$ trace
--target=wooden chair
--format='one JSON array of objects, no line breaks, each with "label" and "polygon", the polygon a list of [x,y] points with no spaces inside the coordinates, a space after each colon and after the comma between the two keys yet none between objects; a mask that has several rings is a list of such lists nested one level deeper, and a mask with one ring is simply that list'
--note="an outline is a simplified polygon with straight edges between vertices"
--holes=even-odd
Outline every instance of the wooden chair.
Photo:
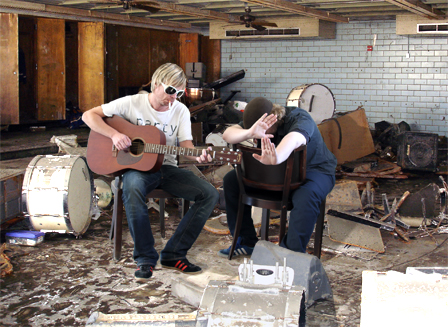
[{"label": "wooden chair", "polygon": [[[236,223],[232,245],[228,258],[231,260],[234,252],[242,224],[244,205],[248,205],[263,208],[262,213],[262,220],[260,236],[262,240],[267,240],[270,214],[270,210],[280,210],[280,220],[279,243],[281,242],[286,232],[287,211],[292,209],[292,203],[290,197],[290,191],[297,189],[306,180],[306,146],[302,146],[295,150],[285,162],[279,165],[272,166],[264,165],[252,157],[253,153],[261,153],[261,149],[239,145],[234,145],[234,149],[242,152],[242,159],[241,164],[236,166],[236,170],[240,191],[239,203]],[[314,254],[320,258],[321,246],[325,212],[325,201],[323,201],[316,226]],[[244,186],[250,186],[249,190]]]},{"label": "wooden chair", "polygon": [[[114,194],[114,199],[112,221],[110,233],[110,239],[113,240],[113,258],[118,261],[121,257],[122,243],[122,228],[123,212],[122,189],[122,175],[116,177],[112,185],[112,190]],[[176,198],[175,196],[161,189],[157,188],[147,194],[147,198],[159,198],[159,216],[161,235],[165,239],[165,219],[164,215],[165,209],[165,198]],[[182,199],[182,205],[181,218],[185,215],[189,208],[189,201]]]}]

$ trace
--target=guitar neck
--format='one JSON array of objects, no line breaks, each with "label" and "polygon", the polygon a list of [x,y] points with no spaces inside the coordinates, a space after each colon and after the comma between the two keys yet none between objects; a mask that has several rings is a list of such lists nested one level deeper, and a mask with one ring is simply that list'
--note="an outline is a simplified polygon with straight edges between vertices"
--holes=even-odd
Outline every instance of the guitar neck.
[{"label": "guitar neck", "polygon": [[[146,142],[144,152],[147,153],[168,154],[175,155],[181,155],[198,157],[202,154],[202,150],[191,148],[164,145],[147,143]],[[210,154],[213,159],[215,153],[213,150]]]}]

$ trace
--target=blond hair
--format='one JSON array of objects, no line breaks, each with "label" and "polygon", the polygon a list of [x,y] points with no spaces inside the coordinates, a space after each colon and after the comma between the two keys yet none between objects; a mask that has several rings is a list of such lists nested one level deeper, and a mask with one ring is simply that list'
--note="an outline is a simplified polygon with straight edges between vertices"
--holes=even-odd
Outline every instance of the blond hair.
[{"label": "blond hair", "polygon": [[154,73],[152,77],[151,84],[151,90],[153,91],[157,85],[159,85],[162,83],[173,86],[179,89],[184,89],[186,85],[187,78],[182,68],[175,64],[171,63],[167,63],[160,66]]},{"label": "blond hair", "polygon": [[277,116],[277,122],[278,126],[282,125],[283,123],[283,118],[285,117],[286,113],[286,109],[282,106],[278,104],[273,104],[272,110],[271,110],[270,114],[273,114]]}]

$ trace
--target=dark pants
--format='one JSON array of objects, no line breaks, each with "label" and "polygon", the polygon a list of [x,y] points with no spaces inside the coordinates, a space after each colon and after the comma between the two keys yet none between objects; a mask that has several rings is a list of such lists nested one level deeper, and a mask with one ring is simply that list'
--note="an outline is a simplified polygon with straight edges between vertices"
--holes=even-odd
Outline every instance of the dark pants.
[{"label": "dark pants", "polygon": [[[335,185],[335,176],[316,172],[307,172],[305,183],[291,193],[293,205],[290,215],[288,231],[280,245],[291,250],[304,253],[311,236],[320,211],[320,205]],[[227,220],[230,232],[233,236],[234,234],[238,208],[239,194],[239,188],[235,169],[225,175],[223,182],[224,193],[226,204]],[[251,206],[245,205],[244,209],[243,220],[240,233],[241,240],[241,244],[253,247],[258,240],[251,215]]]},{"label": "dark pants", "polygon": [[159,187],[179,198],[185,199],[194,203],[182,219],[174,233],[160,254],[164,260],[184,259],[188,251],[196,240],[219,199],[219,193],[214,186],[198,177],[191,171],[172,166],[163,165],[159,172],[153,173],[130,170],[123,175],[123,202],[125,207],[127,219],[131,235],[134,241],[134,259],[138,265],[150,264],[156,266],[159,256],[154,247],[154,239],[151,228],[146,201],[146,195],[155,188]]}]

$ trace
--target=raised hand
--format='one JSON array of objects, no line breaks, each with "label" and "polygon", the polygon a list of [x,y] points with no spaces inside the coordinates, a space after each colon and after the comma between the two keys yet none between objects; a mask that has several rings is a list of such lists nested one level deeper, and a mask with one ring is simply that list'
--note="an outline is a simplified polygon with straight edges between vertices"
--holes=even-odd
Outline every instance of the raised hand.
[{"label": "raised hand", "polygon": [[276,148],[274,144],[272,143],[268,137],[265,137],[261,139],[261,147],[262,151],[261,155],[259,155],[254,153],[253,156],[255,159],[266,165],[274,165],[278,164],[278,158]]},{"label": "raised hand", "polygon": [[266,134],[266,131],[271,127],[277,122],[277,116],[273,114],[267,115],[268,114],[263,114],[252,126],[250,129],[250,132],[253,138],[258,139],[262,139],[266,137],[268,138],[272,138],[274,136],[271,134]]}]

